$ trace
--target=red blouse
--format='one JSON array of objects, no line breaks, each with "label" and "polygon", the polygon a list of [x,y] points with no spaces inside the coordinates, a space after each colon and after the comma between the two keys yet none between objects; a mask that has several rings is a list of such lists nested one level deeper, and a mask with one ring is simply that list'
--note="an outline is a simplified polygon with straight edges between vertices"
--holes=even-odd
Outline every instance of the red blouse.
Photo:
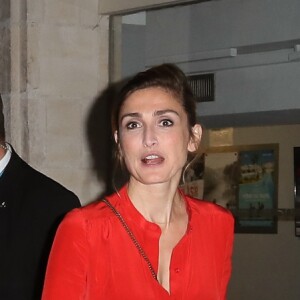
[{"label": "red blouse", "polygon": [[[118,219],[104,203],[96,202],[82,208],[74,210],[68,214],[59,226],[49,259],[42,300],[128,300],[197,300],[222,300],[226,298],[226,291],[231,272],[231,258],[233,243],[233,219],[230,213],[221,207],[208,202],[193,199],[185,196],[189,217],[187,232],[173,250],[170,266],[170,294],[153,278],[146,263],[139,253]],[[161,230],[157,225],[147,221],[136,209],[131,202],[125,186],[119,191],[119,195],[115,194],[107,198],[121,214],[143,248],[156,271],[158,267],[159,241]]]}]

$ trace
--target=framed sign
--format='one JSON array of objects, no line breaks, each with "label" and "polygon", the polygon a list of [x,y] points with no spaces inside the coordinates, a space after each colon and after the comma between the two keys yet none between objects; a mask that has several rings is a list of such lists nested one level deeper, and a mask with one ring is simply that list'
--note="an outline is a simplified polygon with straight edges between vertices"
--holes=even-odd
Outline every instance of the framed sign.
[{"label": "framed sign", "polygon": [[235,233],[277,233],[277,221],[275,212],[277,211],[278,161],[278,144],[263,144],[261,145],[235,146],[212,148],[207,151],[205,155],[203,198],[214,202],[231,210],[235,217]]}]

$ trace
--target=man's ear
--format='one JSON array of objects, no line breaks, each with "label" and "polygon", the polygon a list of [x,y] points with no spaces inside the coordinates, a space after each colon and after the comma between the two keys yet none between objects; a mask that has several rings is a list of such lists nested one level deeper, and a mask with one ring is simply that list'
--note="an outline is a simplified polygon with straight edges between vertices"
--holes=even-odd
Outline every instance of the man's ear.
[{"label": "man's ear", "polygon": [[188,150],[189,152],[193,152],[197,151],[200,144],[201,139],[202,135],[202,129],[201,125],[197,124],[193,126],[192,131],[192,135],[188,144]]}]

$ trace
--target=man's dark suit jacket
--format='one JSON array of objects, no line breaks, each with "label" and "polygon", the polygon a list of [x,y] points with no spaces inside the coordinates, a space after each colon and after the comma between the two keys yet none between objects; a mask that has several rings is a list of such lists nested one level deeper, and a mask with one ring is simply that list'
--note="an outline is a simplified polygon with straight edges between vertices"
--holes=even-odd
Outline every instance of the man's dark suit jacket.
[{"label": "man's dark suit jacket", "polygon": [[58,183],[35,170],[22,160],[13,150],[10,161],[0,179],[0,300],[24,300],[41,299],[41,295],[47,260],[49,254],[56,229],[64,214],[74,208],[81,206],[78,198],[71,192]]}]

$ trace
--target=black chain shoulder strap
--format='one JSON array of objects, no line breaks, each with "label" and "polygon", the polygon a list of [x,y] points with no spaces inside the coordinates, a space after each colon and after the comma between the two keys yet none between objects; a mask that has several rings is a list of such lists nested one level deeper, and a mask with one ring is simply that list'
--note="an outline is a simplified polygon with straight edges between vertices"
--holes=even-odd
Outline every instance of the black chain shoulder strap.
[{"label": "black chain shoulder strap", "polygon": [[143,258],[146,262],[149,269],[153,278],[157,281],[157,275],[148,257],[142,247],[139,243],[122,216],[117,210],[108,200],[104,198],[102,201],[109,207],[119,220],[127,233],[137,249]]}]

